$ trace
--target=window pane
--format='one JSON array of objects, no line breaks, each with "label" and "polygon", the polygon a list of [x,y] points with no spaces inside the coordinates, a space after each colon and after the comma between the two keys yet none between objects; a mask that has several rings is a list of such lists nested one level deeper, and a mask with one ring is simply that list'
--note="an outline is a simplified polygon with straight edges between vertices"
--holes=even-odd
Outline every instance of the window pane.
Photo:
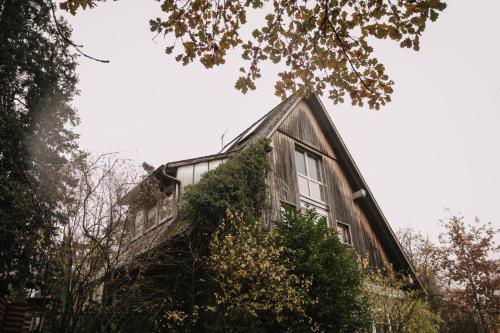
[{"label": "window pane", "polygon": [[182,189],[186,186],[194,183],[193,182],[194,165],[191,164],[189,165],[182,166],[177,169],[176,177],[181,183]]},{"label": "window pane", "polygon": [[346,235],[345,234],[346,243],[347,244],[351,245],[352,243],[349,227],[347,225],[345,229]]},{"label": "window pane", "polygon": [[139,235],[142,234],[142,231],[144,219],[144,214],[142,211],[138,211],[135,216],[134,231],[134,237]]},{"label": "window pane", "polygon": [[295,152],[295,156],[297,171],[300,174],[307,175],[306,173],[305,158],[305,154],[301,152],[296,150]]},{"label": "window pane", "polygon": [[319,184],[312,181],[309,181],[310,195],[310,197],[320,201],[324,201],[323,196],[322,186]]},{"label": "window pane", "polygon": [[172,215],[173,201],[173,196],[172,194],[167,197],[161,200],[159,214],[159,220],[162,221],[167,218],[168,218]]},{"label": "window pane", "polygon": [[349,226],[345,224],[339,223],[337,223],[337,229],[338,235],[340,240],[345,244],[351,245],[351,239],[350,235]]},{"label": "window pane", "polygon": [[299,189],[300,193],[300,194],[304,195],[309,196],[308,180],[300,176],[298,176]]},{"label": "window pane", "polygon": [[281,217],[282,219],[288,216],[287,214],[295,214],[296,210],[295,206],[291,204],[281,201],[280,203],[280,207]]},{"label": "window pane", "polygon": [[328,226],[328,210],[326,210],[317,206],[316,206],[304,201],[301,201],[301,208],[304,209],[314,209],[317,215],[318,221],[324,218]]},{"label": "window pane", "polygon": [[344,243],[344,237],[343,226],[341,224],[337,223],[337,226],[336,226],[339,239]]},{"label": "window pane", "polygon": [[195,164],[194,169],[194,183],[197,183],[201,178],[203,174],[209,170],[209,167],[208,162],[201,162],[203,163],[199,163]]},{"label": "window pane", "polygon": [[213,161],[209,161],[209,170],[213,170],[219,166],[224,161],[220,160],[211,160]]},{"label": "window pane", "polygon": [[153,227],[156,221],[156,208],[154,207],[149,209],[148,209],[145,214],[144,226],[144,230],[146,231]]},{"label": "window pane", "polygon": [[308,165],[309,178],[311,178],[317,180],[321,182],[321,178],[320,165],[319,160],[312,157],[308,155],[307,157]]}]

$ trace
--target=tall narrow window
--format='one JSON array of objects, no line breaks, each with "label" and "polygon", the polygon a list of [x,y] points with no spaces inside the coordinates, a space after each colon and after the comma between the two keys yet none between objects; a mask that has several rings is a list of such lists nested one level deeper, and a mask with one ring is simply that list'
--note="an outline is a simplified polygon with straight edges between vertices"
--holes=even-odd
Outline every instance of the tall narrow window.
[{"label": "tall narrow window", "polygon": [[173,193],[170,193],[160,200],[159,205],[159,212],[158,223],[161,223],[173,216],[173,209],[174,205],[173,198]]},{"label": "tall narrow window", "polygon": [[321,160],[317,157],[301,149],[297,149],[295,152],[295,158],[298,177],[299,190],[301,195],[322,202],[326,202],[325,198],[324,179],[321,164]]},{"label": "tall narrow window", "polygon": [[144,232],[148,231],[150,229],[155,226],[156,222],[156,217],[157,209],[155,205],[154,207],[144,210]]},{"label": "tall narrow window", "polygon": [[133,222],[133,232],[132,236],[135,237],[137,237],[142,234],[143,230],[144,212],[142,211],[137,211],[136,213],[135,211]]}]

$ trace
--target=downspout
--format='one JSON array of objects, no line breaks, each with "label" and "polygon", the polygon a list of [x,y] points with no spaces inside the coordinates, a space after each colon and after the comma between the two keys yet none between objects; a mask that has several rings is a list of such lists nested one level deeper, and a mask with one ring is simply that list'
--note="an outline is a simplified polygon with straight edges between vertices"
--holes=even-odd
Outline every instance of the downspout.
[{"label": "downspout", "polygon": [[165,170],[166,169],[166,165],[163,165],[159,168],[161,168],[161,175],[175,182],[176,184],[177,203],[180,209],[181,201],[181,186],[182,184],[180,180],[174,177],[167,174]]}]

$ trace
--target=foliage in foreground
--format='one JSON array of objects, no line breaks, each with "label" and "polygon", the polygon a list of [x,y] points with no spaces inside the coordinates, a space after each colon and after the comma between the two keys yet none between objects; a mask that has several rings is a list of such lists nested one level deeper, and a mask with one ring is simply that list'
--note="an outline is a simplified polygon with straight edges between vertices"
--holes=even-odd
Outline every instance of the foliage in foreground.
[{"label": "foliage in foreground", "polygon": [[20,0],[0,1],[0,291],[0,295],[15,291],[19,292],[18,297],[22,299],[25,288],[38,288],[47,280],[51,264],[48,258],[53,250],[53,239],[57,228],[66,222],[62,208],[74,183],[66,168],[68,160],[77,150],[77,136],[72,129],[78,122],[76,111],[71,105],[73,98],[77,93],[76,59],[65,41],[61,39],[59,34],[71,35],[69,27],[61,20],[55,23],[51,15],[50,2],[43,0],[24,1]]},{"label": "foliage in foreground", "polygon": [[[247,65],[240,68],[241,75],[234,86],[243,92],[255,89],[255,81],[261,77],[262,62],[269,61],[283,66],[275,86],[276,94],[282,97],[303,87],[313,88],[320,93],[326,92],[335,103],[342,102],[348,96],[354,105],[366,104],[376,109],[390,101],[394,83],[385,72],[385,66],[375,57],[372,39],[390,39],[403,48],[413,48],[416,52],[420,47],[420,38],[429,23],[435,21],[447,5],[444,0],[418,0],[412,1],[370,0],[366,1],[350,0],[334,1],[330,0],[300,1],[281,0],[273,1],[263,0],[214,2],[202,0],[163,0],[161,8],[163,16],[150,20],[151,31],[165,36],[167,41],[166,54],[177,52],[175,59],[186,65],[198,59],[206,68],[223,65],[230,50],[238,48]],[[93,7],[97,0],[66,0],[61,3],[61,8],[75,14],[78,8]],[[249,27],[252,32],[251,36],[246,32]]]},{"label": "foliage in foreground", "polygon": [[259,225],[245,222],[239,214],[229,213],[227,219],[220,224],[213,235],[210,244],[210,254],[207,258],[207,267],[212,280],[214,298],[205,307],[206,315],[203,319],[198,306],[193,313],[188,314],[178,311],[170,311],[166,312],[168,330],[185,330],[200,324],[205,330],[215,332],[268,332],[313,331],[315,326],[306,314],[307,305],[313,303],[308,294],[311,281],[292,274],[285,248],[276,243],[277,233],[263,230]]},{"label": "foliage in foreground", "polygon": [[438,275],[446,287],[444,294],[444,315],[452,330],[460,330],[467,322],[472,324],[474,330],[481,333],[492,332],[497,332],[500,327],[500,296],[497,292],[500,288],[500,277],[497,273],[499,265],[499,259],[494,257],[500,250],[500,246],[496,245],[494,238],[499,230],[494,228],[489,224],[481,224],[477,218],[474,224],[466,225],[462,216],[452,216],[444,222],[445,232],[439,236],[439,244],[434,251],[434,255],[437,265]]},{"label": "foliage in foreground", "polygon": [[246,221],[255,221],[259,220],[267,205],[266,196],[266,184],[265,180],[269,169],[267,140],[260,140],[250,145],[242,151],[230,158],[224,163],[215,169],[204,174],[201,180],[196,184],[187,187],[183,197],[184,201],[180,215],[180,219],[190,222],[196,230],[209,233],[213,232],[221,221],[225,219],[227,210],[240,213]]},{"label": "foliage in foreground", "polygon": [[371,318],[367,300],[364,294],[362,273],[358,268],[355,254],[339,241],[335,232],[328,228],[324,220],[319,220],[313,211],[309,211],[304,214],[290,212],[272,229],[265,229],[257,223],[245,221],[240,214],[230,214],[224,222],[220,223],[212,237],[207,258],[210,283],[204,283],[205,287],[211,286],[210,291],[215,297],[203,306],[197,305],[191,313],[175,310],[167,311],[164,324],[167,330],[196,331],[195,327],[215,332],[233,331],[240,332],[304,332],[311,331],[334,332],[363,332],[371,327]]},{"label": "foliage in foreground", "polygon": [[282,219],[276,223],[276,231],[280,237],[281,243],[289,252],[293,273],[311,280],[310,296],[317,301],[308,305],[307,314],[318,324],[321,331],[334,332],[360,332],[371,327],[371,318],[368,304],[363,292],[363,276],[357,265],[357,257],[353,249],[346,247],[339,239],[335,231],[327,226],[325,219],[320,219],[311,209],[300,214],[290,210],[284,213]]},{"label": "foliage in foreground", "polygon": [[290,264],[285,248],[277,243],[277,232],[264,230],[257,224],[245,224],[241,217],[230,213],[227,220],[231,226],[232,232],[226,232],[226,223],[221,224],[211,241],[210,250],[209,267],[217,283],[215,302],[220,314],[215,321],[221,330],[242,331],[241,322],[249,324],[243,331],[279,331],[283,332],[295,330],[304,331],[315,329],[306,313],[306,307],[314,302],[308,294],[312,280],[292,274]]},{"label": "foliage in foreground", "polygon": [[496,332],[500,326],[500,295],[494,291],[500,289],[500,277],[496,272],[499,266],[499,262],[496,256],[500,248],[494,241],[498,231],[489,224],[485,224],[476,219],[475,223],[467,225],[463,216],[451,216],[442,221],[444,231],[440,235],[438,244],[433,243],[414,230],[408,229],[398,233],[403,240],[402,244],[410,257],[427,292],[430,303],[435,311],[439,312],[444,321],[441,330],[445,332]]},{"label": "foliage in foreground", "polygon": [[[182,206],[178,219],[168,229],[173,229],[187,225],[185,234],[179,235],[156,250],[135,261],[136,268],[130,271],[130,279],[136,293],[131,297],[124,295],[129,301],[120,301],[130,314],[129,318],[143,318],[137,309],[145,309],[149,310],[150,324],[165,328],[175,327],[183,331],[199,331],[215,325],[215,317],[212,308],[215,301],[214,292],[217,284],[208,265],[211,252],[210,245],[213,234],[222,221],[226,220],[228,210],[238,212],[245,223],[252,223],[259,220],[266,208],[266,186],[265,181],[268,169],[267,141],[263,140],[254,143],[230,158],[216,169],[205,173],[199,182],[185,188]],[[137,321],[124,319],[128,322],[120,324],[126,330],[128,323],[133,324]],[[141,306],[127,307],[127,303],[132,302]],[[170,288],[158,288],[158,285],[168,285]]]},{"label": "foliage in foreground", "polygon": [[432,311],[429,305],[419,290],[411,289],[408,288],[409,284],[403,278],[399,277],[391,270],[384,271],[375,271],[367,272],[367,277],[365,287],[365,292],[368,297],[374,323],[378,332],[383,333],[389,332],[400,333],[437,333],[443,322],[439,315]]}]

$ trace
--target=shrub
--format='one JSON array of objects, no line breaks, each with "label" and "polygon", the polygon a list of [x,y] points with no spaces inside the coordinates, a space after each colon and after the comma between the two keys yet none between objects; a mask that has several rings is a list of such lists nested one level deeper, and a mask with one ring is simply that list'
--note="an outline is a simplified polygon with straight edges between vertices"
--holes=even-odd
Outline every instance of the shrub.
[{"label": "shrub", "polygon": [[357,258],[354,251],[341,243],[335,231],[328,227],[324,218],[319,219],[314,211],[308,210],[301,214],[288,209],[283,215],[282,219],[276,223],[276,231],[279,236],[281,245],[288,249],[291,256],[292,273],[312,281],[309,293],[312,299],[317,301],[308,305],[307,314],[318,324],[321,331],[334,332],[360,332],[371,327],[371,321],[369,307],[363,291],[363,276],[357,265]]}]

